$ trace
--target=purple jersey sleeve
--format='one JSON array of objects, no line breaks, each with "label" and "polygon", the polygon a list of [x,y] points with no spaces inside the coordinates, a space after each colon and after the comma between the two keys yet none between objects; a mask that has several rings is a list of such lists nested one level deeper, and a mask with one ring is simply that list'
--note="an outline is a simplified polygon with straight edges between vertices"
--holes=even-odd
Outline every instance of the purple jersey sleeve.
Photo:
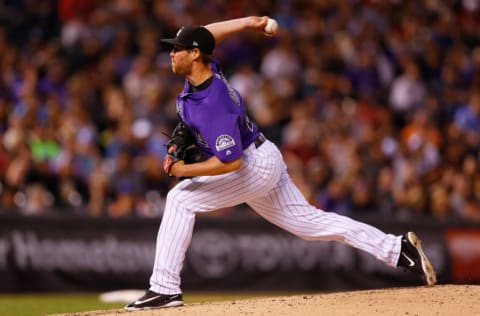
[{"label": "purple jersey sleeve", "polygon": [[234,114],[224,114],[224,115],[212,117],[212,120],[201,130],[203,138],[207,143],[213,154],[223,162],[232,161],[242,156],[243,149],[238,126],[238,116]]}]

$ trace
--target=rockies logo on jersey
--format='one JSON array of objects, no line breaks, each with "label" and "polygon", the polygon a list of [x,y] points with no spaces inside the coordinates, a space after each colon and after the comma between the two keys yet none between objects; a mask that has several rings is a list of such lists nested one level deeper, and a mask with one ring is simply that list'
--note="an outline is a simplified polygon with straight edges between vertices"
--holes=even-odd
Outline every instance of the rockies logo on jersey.
[{"label": "rockies logo on jersey", "polygon": [[217,151],[221,151],[232,147],[235,146],[235,141],[231,136],[224,134],[217,137],[216,142],[216,149]]}]

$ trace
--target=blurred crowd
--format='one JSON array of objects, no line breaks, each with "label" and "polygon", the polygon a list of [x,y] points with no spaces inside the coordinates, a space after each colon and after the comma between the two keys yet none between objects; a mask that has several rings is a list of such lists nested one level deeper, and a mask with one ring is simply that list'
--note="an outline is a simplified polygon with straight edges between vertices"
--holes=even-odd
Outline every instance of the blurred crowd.
[{"label": "blurred crowd", "polygon": [[0,9],[0,214],[65,214],[119,217],[128,216],[153,217],[161,215],[167,191],[177,180],[163,174],[161,164],[168,135],[176,124],[175,97],[182,89],[183,79],[171,74],[169,51],[158,42],[160,38],[173,37],[182,24],[202,24],[249,15],[269,15],[279,22],[281,30],[275,38],[248,31],[229,38],[217,46],[215,53],[232,85],[243,95],[251,115],[267,137],[281,148],[293,179],[311,203],[322,209],[352,216],[366,214],[390,217],[427,216],[440,220],[459,219],[480,220],[480,14],[480,1],[476,0],[376,0],[280,0],[276,1],[168,0],[56,0],[2,0]]}]

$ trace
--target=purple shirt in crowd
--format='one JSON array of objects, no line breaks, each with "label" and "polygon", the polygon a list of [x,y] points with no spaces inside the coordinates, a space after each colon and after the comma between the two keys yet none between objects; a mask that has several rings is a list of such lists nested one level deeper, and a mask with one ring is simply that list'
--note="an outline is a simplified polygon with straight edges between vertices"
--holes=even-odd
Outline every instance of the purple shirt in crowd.
[{"label": "purple shirt in crowd", "polygon": [[197,141],[209,158],[214,155],[223,162],[232,161],[242,156],[243,150],[249,146],[259,135],[259,130],[255,123],[248,118],[244,102],[239,93],[231,87],[222,73],[218,61],[215,59],[211,66],[214,75],[209,85],[205,88],[195,92],[192,86],[186,79],[183,92],[178,96],[176,105],[177,113],[180,118],[196,135]]}]

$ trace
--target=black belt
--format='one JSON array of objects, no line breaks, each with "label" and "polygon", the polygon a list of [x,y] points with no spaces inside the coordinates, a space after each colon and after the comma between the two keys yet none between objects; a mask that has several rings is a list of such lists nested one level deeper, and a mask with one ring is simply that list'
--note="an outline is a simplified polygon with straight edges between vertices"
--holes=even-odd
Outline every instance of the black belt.
[{"label": "black belt", "polygon": [[266,139],[265,137],[261,132],[258,137],[253,143],[255,146],[255,148],[259,148],[265,141]]}]

